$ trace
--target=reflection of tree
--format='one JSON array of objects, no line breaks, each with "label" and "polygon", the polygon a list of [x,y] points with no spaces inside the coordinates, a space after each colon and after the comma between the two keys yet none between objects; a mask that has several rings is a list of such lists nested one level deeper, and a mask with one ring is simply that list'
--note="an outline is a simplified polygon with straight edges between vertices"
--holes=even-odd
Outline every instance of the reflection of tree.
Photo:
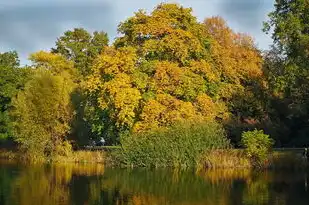
[{"label": "reflection of tree", "polygon": [[10,181],[11,185],[11,192],[9,196],[5,198],[9,200],[8,204],[31,205],[41,204],[44,205],[67,205],[71,204],[70,191],[70,185],[73,176],[90,176],[103,174],[104,170],[104,165],[87,165],[67,164],[69,165],[45,166],[33,166],[25,167],[20,170],[20,175],[15,178],[16,179]]},{"label": "reflection of tree", "polygon": [[268,180],[271,187],[270,191],[271,191],[270,195],[271,199],[270,200],[270,204],[283,204],[283,205],[292,203],[293,204],[301,205],[305,205],[309,204],[309,193],[305,188],[305,180],[306,172],[304,172],[300,170],[296,170],[290,171],[282,170],[279,172],[273,173],[272,171],[271,176]]},{"label": "reflection of tree", "polygon": [[108,190],[115,188],[122,194],[131,195],[131,201],[135,200],[137,204],[144,204],[151,199],[154,202],[149,204],[161,204],[158,202],[167,201],[172,203],[170,204],[218,204],[219,200],[221,204],[228,201],[230,187],[227,187],[225,182],[215,184],[210,181],[207,181],[192,171],[178,171],[178,172],[170,170],[139,170],[116,170],[106,171],[104,179],[101,180],[101,184],[103,185],[103,189]]},{"label": "reflection of tree", "polygon": [[70,179],[70,176],[68,172],[64,172],[53,169],[47,167],[43,168],[40,166],[32,166],[31,168],[27,168],[22,171],[20,176],[14,181],[12,189],[12,193],[11,198],[12,204],[27,205],[33,204],[56,205],[54,204],[64,205],[69,204],[69,193],[67,183]]},{"label": "reflection of tree", "polygon": [[255,204],[259,205],[264,204],[278,204],[283,205],[291,202],[298,205],[305,204],[309,204],[309,195],[305,188],[305,173],[297,172],[262,172],[256,173],[249,170],[209,170],[201,172],[160,169],[151,170],[147,169],[105,169],[103,165],[81,164],[68,164],[64,165],[58,165],[17,167],[13,165],[8,165],[0,166],[0,205],[34,205],[38,204],[47,205],[97,205],[101,204],[116,205],[147,205],[166,204],[189,205],[228,205],[241,204],[248,205]]},{"label": "reflection of tree", "polygon": [[267,176],[265,176],[265,174],[260,173],[262,174],[256,175],[258,176],[253,175],[250,180],[247,181],[247,184],[245,189],[243,193],[243,203],[246,205],[259,205],[268,204],[268,203],[270,196],[269,192]]},{"label": "reflection of tree", "polygon": [[242,194],[242,200],[243,204],[248,205],[254,204],[258,205],[263,204],[278,204],[283,205],[291,203],[299,205],[302,204],[309,204],[309,195],[305,188],[304,184],[305,180],[306,173],[302,171],[298,170],[279,170],[281,171],[270,172],[252,173],[247,180],[247,182]]},{"label": "reflection of tree", "polygon": [[16,167],[11,165],[11,164],[1,161],[0,162],[0,204],[3,205],[9,205],[11,204],[8,196],[12,195],[11,194],[11,191],[12,183],[17,176],[14,176],[16,175],[11,173],[17,173],[15,172],[19,169]]}]

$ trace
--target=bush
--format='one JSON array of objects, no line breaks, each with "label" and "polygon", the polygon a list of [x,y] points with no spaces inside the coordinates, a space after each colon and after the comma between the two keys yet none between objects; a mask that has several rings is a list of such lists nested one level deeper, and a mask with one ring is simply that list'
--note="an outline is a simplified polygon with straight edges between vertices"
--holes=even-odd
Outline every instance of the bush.
[{"label": "bush", "polygon": [[121,137],[122,150],[117,155],[122,163],[128,166],[165,167],[163,166],[178,167],[189,167],[196,166],[202,154],[211,149],[227,148],[230,144],[222,127],[215,123],[193,124],[186,124],[182,123],[170,127],[148,132],[133,134]]},{"label": "bush", "polygon": [[251,159],[253,164],[258,166],[266,160],[267,160],[269,151],[274,142],[269,136],[269,135],[264,134],[263,130],[256,130],[252,131],[242,132],[241,142],[242,146],[246,149],[246,153],[249,158]]}]

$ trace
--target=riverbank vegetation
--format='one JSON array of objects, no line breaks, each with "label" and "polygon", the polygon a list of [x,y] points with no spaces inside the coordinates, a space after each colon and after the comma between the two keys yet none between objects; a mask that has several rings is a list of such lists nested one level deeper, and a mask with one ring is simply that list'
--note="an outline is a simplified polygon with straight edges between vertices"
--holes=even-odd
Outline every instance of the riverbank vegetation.
[{"label": "riverbank vegetation", "polygon": [[123,137],[121,142],[122,148],[116,155],[119,162],[127,166],[165,167],[194,167],[198,165],[202,154],[218,149],[226,149],[230,148],[230,144],[225,135],[222,127],[214,123],[202,124],[177,124],[165,130],[160,129],[155,131],[143,133],[139,133]]},{"label": "riverbank vegetation", "polygon": [[[54,161],[72,158],[68,161],[80,161],[104,161],[104,154],[90,153],[83,155],[77,151],[94,141],[104,138],[106,145],[122,147],[111,154],[116,163],[129,166],[190,166],[221,167],[220,163],[225,163],[229,167],[244,167],[254,164],[263,165],[269,158],[269,150],[273,144],[278,147],[287,146],[309,146],[308,129],[308,87],[309,43],[308,26],[309,4],[301,1],[297,3],[287,2],[280,2],[275,5],[275,11],[270,14],[269,21],[264,23],[265,32],[273,31],[274,44],[269,51],[260,51],[251,36],[233,31],[221,17],[212,17],[200,22],[192,14],[192,10],[176,4],[160,4],[150,13],[141,10],[118,25],[119,36],[110,44],[106,33],[97,31],[90,33],[81,27],[66,32],[57,39],[55,46],[48,51],[38,51],[30,56],[33,65],[20,67],[17,52],[0,53],[0,143],[13,141],[26,158],[32,161]],[[230,149],[241,146],[248,148],[242,153]],[[88,156],[98,160],[87,160]]]},{"label": "riverbank vegetation", "polygon": [[[129,168],[145,167],[149,168],[160,167],[182,169],[194,168],[198,171],[205,170],[205,169],[210,170],[234,169],[241,170],[260,169],[273,170],[305,170],[309,167],[308,161],[301,156],[301,153],[293,151],[274,151],[270,153],[263,163],[257,164],[248,157],[243,149],[217,149],[206,152],[199,156],[197,161],[191,162],[189,165],[181,164],[181,161],[174,161],[174,163],[166,164],[161,163],[151,164],[154,159],[147,159],[146,163],[141,164],[142,161],[128,163],[124,163],[126,158],[123,159],[119,158],[119,154],[123,154],[121,152],[89,151],[82,150],[73,152],[69,155],[65,156],[56,156],[48,161],[45,158],[44,162],[55,164],[68,164],[75,163],[87,165],[98,164],[110,167],[124,167]],[[0,151],[0,160],[4,160],[7,162],[16,162],[28,164],[29,158],[19,152],[2,149]],[[33,161],[36,159],[31,159],[31,163],[37,164],[37,163],[41,164],[43,161]],[[164,157],[165,160],[168,157]]]}]

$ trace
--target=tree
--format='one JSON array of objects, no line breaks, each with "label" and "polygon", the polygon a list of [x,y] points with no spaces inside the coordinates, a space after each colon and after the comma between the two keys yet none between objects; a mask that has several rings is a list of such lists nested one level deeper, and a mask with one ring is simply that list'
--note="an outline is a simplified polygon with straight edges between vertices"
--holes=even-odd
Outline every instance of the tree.
[{"label": "tree", "polygon": [[28,70],[25,68],[20,68],[19,63],[18,56],[16,52],[6,52],[0,54],[0,139],[5,139],[12,136],[11,129],[11,120],[9,116],[9,112],[11,108],[11,102],[12,98],[16,96],[17,92],[22,89],[24,85],[28,78]]},{"label": "tree", "polygon": [[[235,110],[230,102],[236,93],[242,93],[261,77],[262,73],[261,64],[261,56],[250,37],[240,34],[236,34],[228,28],[224,21],[218,18],[213,20],[221,23],[222,27],[218,27],[217,33],[210,33],[210,27],[214,24],[211,20],[200,23],[192,14],[192,10],[175,4],[160,4],[149,14],[141,10],[118,26],[118,31],[123,35],[115,40],[114,45],[106,48],[94,62],[91,73],[87,78],[85,86],[91,96],[95,99],[110,125],[119,133],[129,131],[140,132],[169,126],[180,121],[225,121],[229,119],[231,111]],[[225,33],[225,29],[229,32],[221,38],[219,32]]]},{"label": "tree", "polygon": [[76,28],[72,31],[66,31],[63,36],[60,37],[56,42],[56,47],[51,49],[53,53],[57,53],[62,55],[68,60],[74,61],[76,67],[80,73],[85,76],[89,73],[91,64],[97,55],[101,53],[104,47],[108,45],[108,38],[106,32],[100,32],[96,31],[91,34],[82,28]]},{"label": "tree", "polygon": [[0,54],[0,62],[1,66],[8,67],[19,67],[20,64],[19,63],[18,55],[16,51],[12,51],[10,52],[5,52]]},{"label": "tree", "polygon": [[[273,47],[266,57],[266,61],[265,68],[267,75],[271,90],[270,91],[273,97],[273,108],[276,112],[273,118],[280,118],[281,123],[289,128],[289,135],[285,135],[289,139],[281,139],[284,144],[290,143],[302,145],[309,144],[309,140],[308,136],[309,130],[305,127],[308,127],[309,104],[308,102],[309,92],[308,88],[309,66],[309,16],[308,12],[309,8],[309,2],[306,0],[285,0],[281,1],[276,1],[275,10],[269,14],[269,21],[265,23],[264,31],[268,33],[272,31],[272,37],[274,41]],[[297,143],[299,140],[302,142]]]},{"label": "tree", "polygon": [[309,16],[308,12],[309,6],[309,2],[306,0],[277,0],[275,4],[275,10],[269,14],[269,21],[264,23],[264,31],[269,32],[273,29],[272,36],[275,45],[279,48],[281,52],[285,54],[290,58],[298,59],[301,60],[297,63],[304,63],[305,58],[308,58],[309,52],[309,25],[308,27]]},{"label": "tree", "polygon": [[[96,31],[92,34],[82,28],[75,28],[75,30],[67,31],[57,40],[55,48],[52,48],[52,53],[60,54],[68,61],[74,63],[74,69],[76,69],[80,75],[79,78],[78,87],[72,95],[72,100],[74,108],[76,114],[73,121],[72,128],[71,138],[75,140],[77,146],[81,146],[89,144],[89,140],[95,140],[102,137],[102,124],[104,113],[102,113],[93,97],[89,96],[81,86],[86,77],[91,73],[91,67],[93,64],[94,59],[96,59],[98,55],[102,53],[108,44],[108,37],[106,33]],[[109,143],[108,138],[107,141]]]},{"label": "tree", "polygon": [[228,26],[224,20],[220,17],[213,17],[204,20],[204,26],[206,31],[206,35],[212,39],[211,48],[211,56],[215,66],[222,76],[222,80],[228,83],[232,83],[236,85],[247,86],[245,85],[261,77],[263,73],[261,68],[262,60],[261,55],[259,51],[256,47],[252,38],[245,34],[240,33],[236,33],[231,29]]},{"label": "tree", "polygon": [[67,145],[67,143],[63,143],[70,131],[70,125],[73,115],[73,111],[71,101],[71,94],[76,86],[70,73],[73,64],[71,64],[62,57],[58,55],[40,52],[31,56],[31,58],[37,66],[33,77],[30,81],[26,83],[24,90],[19,92],[16,98],[14,98],[13,103],[14,109],[12,115],[14,118],[14,136],[16,140],[26,152],[30,155],[31,159],[38,159],[59,154],[63,145]]},{"label": "tree", "polygon": [[213,17],[211,18],[207,18],[203,23],[205,30],[205,35],[212,39],[210,46],[210,52],[212,65],[218,74],[219,77],[216,84],[215,88],[212,92],[215,97],[222,99],[228,108],[231,114],[231,117],[229,121],[225,123],[230,136],[233,142],[237,144],[240,139],[241,132],[249,127],[258,127],[264,120],[267,115],[266,105],[263,94],[266,87],[262,67],[262,57],[260,52],[256,47],[252,38],[246,34],[234,32],[221,17]]},{"label": "tree", "polygon": [[131,46],[136,47],[138,51],[138,54],[147,60],[163,60],[175,62],[182,64],[187,64],[187,61],[203,58],[206,54],[208,42],[202,34],[202,26],[197,21],[196,17],[192,16],[192,8],[185,8],[176,4],[159,4],[149,16],[142,10],[138,11],[134,16],[121,23],[118,28],[118,31],[124,36],[117,39],[115,43],[116,47]]}]

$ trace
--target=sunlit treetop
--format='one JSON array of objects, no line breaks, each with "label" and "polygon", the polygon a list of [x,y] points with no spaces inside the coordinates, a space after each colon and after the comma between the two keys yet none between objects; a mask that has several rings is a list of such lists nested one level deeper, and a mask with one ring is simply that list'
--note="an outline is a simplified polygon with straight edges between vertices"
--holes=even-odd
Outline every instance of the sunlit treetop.
[{"label": "sunlit treetop", "polygon": [[211,52],[213,63],[217,70],[221,72],[224,81],[231,83],[240,84],[244,81],[249,81],[247,80],[258,78],[262,76],[262,71],[261,66],[262,62],[262,58],[260,53],[256,47],[252,38],[248,35],[240,33],[236,33],[231,29],[227,25],[225,21],[220,17],[213,17],[205,20],[204,23],[206,34],[210,36],[213,40],[211,43]]},{"label": "sunlit treetop", "polygon": [[181,64],[185,64],[192,59],[199,59],[205,55],[205,47],[207,43],[207,39],[201,39],[202,27],[197,21],[196,17],[192,16],[192,9],[183,7],[176,4],[161,4],[156,7],[152,13],[148,15],[147,13],[141,10],[137,12],[134,16],[123,22],[119,26],[118,30],[123,36],[117,39],[115,43],[116,47],[131,46],[137,47],[140,56],[148,60],[167,60],[180,63]]},{"label": "sunlit treetop", "polygon": [[77,81],[79,76],[77,71],[74,66],[74,62],[68,60],[62,56],[58,54],[55,54],[43,51],[38,51],[40,52],[34,53],[32,54],[29,59],[33,62],[35,68],[38,68],[48,70],[54,75],[62,75],[67,78],[72,79],[76,81],[76,79]]}]

